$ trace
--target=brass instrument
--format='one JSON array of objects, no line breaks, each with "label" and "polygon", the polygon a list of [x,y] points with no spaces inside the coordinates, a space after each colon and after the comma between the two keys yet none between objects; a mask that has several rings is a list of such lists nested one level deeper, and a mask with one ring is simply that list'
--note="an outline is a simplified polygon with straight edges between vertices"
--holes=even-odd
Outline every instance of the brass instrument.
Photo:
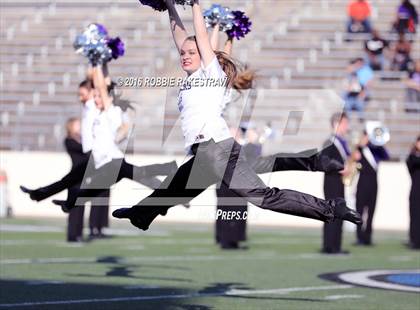
[{"label": "brass instrument", "polygon": [[350,172],[348,175],[343,175],[342,177],[342,181],[345,186],[350,186],[352,185],[355,178],[357,176],[359,172],[362,168],[362,164],[357,160],[353,159],[352,155],[349,160],[348,160],[346,164]]},{"label": "brass instrument", "polygon": [[342,175],[342,181],[345,186],[350,186],[352,185],[354,180],[362,168],[362,164],[359,162],[359,158],[356,158],[356,154],[358,154],[358,146],[360,141],[360,137],[355,137],[353,136],[351,140],[351,153],[350,157],[345,164],[347,168],[350,172],[346,175]]},{"label": "brass instrument", "polygon": [[[390,134],[389,129],[382,125],[382,123],[378,121],[367,121],[365,127],[365,132],[368,137],[370,143],[376,146],[383,146],[390,141]],[[346,164],[350,172],[347,176],[342,177],[343,184],[346,186],[351,186],[355,178],[358,174],[362,168],[362,164],[358,161],[361,160],[356,156],[358,152],[358,147],[360,143],[361,137],[352,140],[352,152],[350,157]]]},{"label": "brass instrument", "polygon": [[366,123],[366,130],[365,130],[371,143],[376,146],[383,146],[390,141],[390,133],[389,129],[382,125],[382,123],[378,121],[369,121],[367,122]]}]

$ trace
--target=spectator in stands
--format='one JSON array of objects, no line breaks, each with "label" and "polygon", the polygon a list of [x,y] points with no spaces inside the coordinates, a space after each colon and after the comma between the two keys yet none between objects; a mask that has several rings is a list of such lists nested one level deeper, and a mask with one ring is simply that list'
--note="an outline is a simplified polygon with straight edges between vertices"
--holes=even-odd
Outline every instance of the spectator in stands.
[{"label": "spectator in stands", "polygon": [[397,16],[393,26],[394,30],[400,33],[416,33],[416,28],[419,22],[417,10],[410,0],[403,0],[397,11]]},{"label": "spectator in stands", "polygon": [[407,79],[406,84],[407,87],[406,92],[406,111],[409,112],[420,112],[420,59],[418,59],[415,63],[415,68],[413,71],[409,72],[409,79]]},{"label": "spectator in stands", "polygon": [[391,69],[397,71],[408,71],[410,67],[411,61],[412,63],[411,54],[411,44],[410,42],[406,40],[404,33],[400,33],[399,35],[399,39],[393,47],[392,51],[393,57],[392,55],[392,60]]},{"label": "spectator in stands", "polygon": [[371,12],[371,7],[368,1],[364,0],[352,0],[349,4],[347,10],[349,18],[347,29],[348,33],[370,33],[372,28],[370,20]]},{"label": "spectator in stands", "polygon": [[373,71],[363,58],[356,58],[355,60],[357,71],[357,75],[359,79],[360,82],[365,89],[367,93],[369,92],[372,86],[374,77],[374,73]]},{"label": "spectator in stands", "polygon": [[367,54],[367,59],[368,63],[373,70],[382,70],[384,66],[385,57],[384,56],[384,52],[389,46],[389,42],[381,37],[381,36],[377,30],[373,30],[371,34],[371,38],[365,42],[365,50]]},{"label": "spectator in stands", "polygon": [[363,119],[363,114],[365,103],[365,93],[364,88],[359,79],[357,74],[358,68],[359,70],[358,64],[358,60],[352,60],[349,65],[347,71],[348,71],[348,75],[345,81],[345,92],[344,97],[345,105],[344,110],[349,113],[353,110],[358,111],[360,119]]},{"label": "spectator in stands", "polygon": [[363,58],[358,58],[351,61],[348,70],[348,76],[345,83],[345,93],[344,97],[345,103],[345,110],[349,112],[355,110],[359,112],[359,118],[361,122],[364,120],[364,112],[365,106],[370,94],[370,90],[372,86],[374,75],[373,71]]}]

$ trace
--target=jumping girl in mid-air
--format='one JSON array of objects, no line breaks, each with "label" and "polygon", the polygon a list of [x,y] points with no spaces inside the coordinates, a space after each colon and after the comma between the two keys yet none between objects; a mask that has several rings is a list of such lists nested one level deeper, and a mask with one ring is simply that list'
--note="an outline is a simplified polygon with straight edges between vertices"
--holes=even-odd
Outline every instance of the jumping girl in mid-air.
[{"label": "jumping girl in mid-air", "polygon": [[[236,195],[261,208],[274,211],[328,222],[337,219],[347,220],[360,225],[362,221],[358,213],[346,207],[344,199],[323,200],[304,193],[267,187],[248,163],[241,152],[241,147],[232,137],[222,114],[226,89],[231,87],[237,73],[237,67],[226,54],[214,51],[211,45],[200,6],[199,0],[195,0],[192,7],[195,36],[188,36],[176,10],[172,0],[165,0],[168,10],[173,37],[181,57],[181,67],[189,75],[180,91],[178,101],[186,147],[194,156],[181,166],[172,178],[167,178],[160,188],[131,208],[124,208],[114,211],[113,216],[119,218],[128,218],[133,225],[143,230],[147,230],[152,222],[159,214],[165,215],[170,207],[187,203],[211,185],[220,182],[228,186]],[[227,86],[217,82],[227,78]]]}]

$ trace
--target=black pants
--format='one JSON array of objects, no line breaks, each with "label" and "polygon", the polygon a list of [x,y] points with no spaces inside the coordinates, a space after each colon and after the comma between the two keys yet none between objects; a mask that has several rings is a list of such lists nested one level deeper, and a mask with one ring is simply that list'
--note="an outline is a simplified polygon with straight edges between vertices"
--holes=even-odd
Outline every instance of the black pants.
[{"label": "black pants", "polygon": [[302,171],[318,171],[319,167],[318,163],[319,161],[319,154],[317,149],[312,149],[297,153],[277,153],[272,155],[259,157],[253,161],[250,165],[253,170],[258,174],[262,174],[274,172],[291,170]]},{"label": "black pants", "polygon": [[420,249],[420,195],[419,190],[413,182],[410,194],[409,201],[410,226],[409,227],[409,237],[411,245],[416,249]]},{"label": "black pants", "polygon": [[257,175],[255,171],[250,167],[241,151],[241,146],[231,138],[217,143],[212,140],[195,145],[192,149],[194,157],[180,167],[173,177],[169,177],[163,182],[161,187],[157,189],[148,197],[139,202],[133,209],[149,207],[153,208],[154,212],[161,212],[175,205],[188,203],[211,185],[220,181],[231,189],[234,193],[255,205],[268,210],[329,222],[334,218],[333,209],[330,201],[326,201],[307,194],[290,190],[281,190],[277,188],[268,188]]},{"label": "black pants", "polygon": [[[99,194],[99,198],[100,197],[104,199],[100,202],[104,204],[98,205],[92,205],[90,211],[89,222],[89,226],[91,233],[96,231],[99,232],[105,227],[109,227],[109,201],[110,191],[106,190]],[[74,210],[80,208],[73,208],[70,212]]]},{"label": "black pants", "polygon": [[367,218],[362,225],[357,226],[356,234],[358,243],[364,244],[368,245],[372,243],[372,224],[375,210],[376,206],[377,192],[377,188],[376,175],[369,178],[369,182],[363,182],[361,178],[364,176],[360,175],[359,182],[357,189],[356,200],[356,211],[363,216]]},{"label": "black pants", "polygon": [[[246,240],[247,208],[247,201],[242,198],[238,198],[223,182],[217,190],[216,188],[217,200],[217,206],[216,215],[217,217],[215,227],[215,236],[216,242],[221,244],[222,247],[227,247],[238,244],[238,242]],[[227,218],[228,213],[233,218]]]},{"label": "black pants", "polygon": [[156,188],[160,186],[161,181],[153,176],[160,175],[167,175],[173,172],[176,164],[174,162],[165,164],[158,164],[146,166],[135,166],[126,162],[125,159],[115,159],[91,173],[92,177],[86,179],[82,184],[78,191],[73,195],[68,195],[66,205],[70,208],[76,205],[82,205],[89,200],[91,201],[93,206],[108,206],[109,194],[109,188],[114,184],[125,178],[133,180],[149,187]]},{"label": "black pants", "polygon": [[[341,251],[342,239],[342,229],[343,221],[339,219],[335,219],[329,223],[325,223],[323,229],[323,242],[322,251],[326,253],[338,253]],[[325,199],[344,198],[345,194],[344,190],[344,186],[342,182],[340,174],[333,174],[331,175],[326,175],[324,181],[324,191]]]},{"label": "black pants", "polygon": [[[82,183],[84,188],[88,187],[92,189],[106,189],[123,178],[127,178],[137,181],[142,180],[144,181],[158,175],[167,175],[173,172],[176,164],[174,163],[157,164],[144,166],[135,166],[126,162],[124,159],[114,159],[109,163],[98,169],[95,169],[92,161],[87,161],[73,167],[69,173],[67,174],[60,180],[47,186],[39,188],[36,191],[37,200],[43,200],[64,190]],[[94,191],[99,195],[103,190],[99,190],[100,191]],[[90,187],[88,183],[92,184]],[[81,182],[85,179],[84,183]]]},{"label": "black pants", "polygon": [[[81,208],[77,208],[70,210],[68,217],[67,230],[67,241],[76,241],[82,238],[83,235],[84,207],[79,207]],[[69,193],[73,191],[77,192],[78,191],[78,187],[74,187],[69,189]]]}]

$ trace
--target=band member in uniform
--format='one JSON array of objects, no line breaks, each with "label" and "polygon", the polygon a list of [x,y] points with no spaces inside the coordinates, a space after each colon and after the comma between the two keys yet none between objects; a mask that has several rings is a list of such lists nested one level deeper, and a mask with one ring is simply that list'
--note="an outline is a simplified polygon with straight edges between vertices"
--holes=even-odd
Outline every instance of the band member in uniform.
[{"label": "band member in uniform", "polygon": [[[132,224],[142,230],[147,230],[157,215],[166,215],[169,208],[179,204],[187,203],[200,194],[209,186],[221,181],[236,193],[235,194],[264,209],[328,222],[337,219],[347,220],[357,224],[361,223],[360,215],[346,206],[343,198],[323,200],[304,193],[267,187],[250,166],[241,151],[241,147],[232,137],[229,129],[222,115],[224,96],[227,88],[231,87],[237,73],[237,67],[226,54],[213,51],[201,9],[197,0],[192,3],[193,21],[196,36],[189,37],[172,1],[165,0],[169,15],[173,37],[181,58],[181,66],[188,76],[180,91],[178,101],[186,147],[193,156],[177,170],[173,178],[167,178],[160,188],[131,208],[124,208],[114,211],[113,217],[129,219]],[[200,85],[195,85],[198,78]]]},{"label": "band member in uniform", "polygon": [[363,245],[367,246],[372,245],[372,223],[375,210],[378,186],[377,175],[378,165],[380,161],[389,160],[389,155],[385,147],[375,145],[370,141],[367,133],[365,130],[359,144],[358,149],[361,167],[357,186],[356,199],[356,209],[362,216],[364,218],[363,225],[358,226],[356,235],[357,237],[356,245]]},{"label": "band member in uniform", "polygon": [[[247,201],[238,197],[235,193],[222,183],[218,189],[216,189],[217,199],[218,197],[216,215],[218,215],[216,221],[216,242],[219,243],[222,249],[235,249],[239,248],[239,242],[246,241],[246,233],[248,206]],[[251,164],[262,154],[262,146],[257,139],[259,138],[258,134],[254,128],[249,127],[249,125],[244,125],[233,135],[237,141],[243,140],[244,142],[242,149],[247,160]],[[231,212],[231,214],[235,214],[234,218],[230,219],[224,218],[223,216],[227,212]],[[229,202],[226,204],[223,200],[227,198]],[[242,134],[246,138],[241,138]]]},{"label": "band member in uniform", "polygon": [[[349,119],[345,113],[335,113],[331,118],[331,124],[333,131],[333,136],[325,143],[331,146],[329,146],[324,149],[322,153],[333,159],[345,164],[348,158],[351,154],[345,137],[348,131],[349,123]],[[343,221],[340,219],[334,219],[332,222],[324,224],[323,233],[323,246],[321,252],[327,254],[343,254],[347,252],[341,250],[342,236],[342,225]],[[325,199],[328,199],[340,197],[344,200],[345,196],[344,185],[342,179],[342,173],[337,172],[325,173],[324,182],[324,191]],[[345,169],[344,173],[348,173]]]},{"label": "band member in uniform", "polygon": [[408,246],[413,249],[420,249],[420,136],[418,136],[417,140],[411,151],[411,152],[407,160],[407,165],[412,181],[412,183],[409,200],[410,208],[410,219],[409,238],[409,242]]},{"label": "band member in uniform", "polygon": [[[100,199],[100,204],[92,204],[89,219],[89,228],[90,230],[89,239],[104,238],[108,238],[111,236],[103,234],[103,229],[109,226],[109,207],[110,189],[100,192],[97,197]],[[69,212],[72,212],[80,208],[70,208]],[[78,194],[78,187],[77,190],[74,194],[76,197]]]},{"label": "band member in uniform", "polygon": [[[84,162],[88,161],[89,154],[83,152],[82,148],[80,132],[80,120],[77,118],[71,118],[66,122],[67,136],[64,142],[65,147],[67,152],[71,158],[72,164],[72,168]],[[84,206],[76,209],[71,210],[68,215],[67,236],[67,242],[77,242],[82,241],[83,235],[83,230]],[[78,187],[76,186],[68,189],[71,192],[76,191],[77,193]]]}]

